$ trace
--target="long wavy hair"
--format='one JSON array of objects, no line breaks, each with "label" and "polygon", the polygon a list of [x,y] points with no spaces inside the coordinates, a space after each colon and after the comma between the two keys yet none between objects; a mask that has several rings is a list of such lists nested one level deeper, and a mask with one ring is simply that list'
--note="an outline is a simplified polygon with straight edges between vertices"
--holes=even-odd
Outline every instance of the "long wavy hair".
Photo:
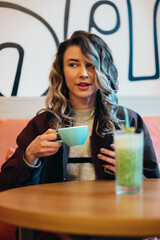
[{"label": "long wavy hair", "polygon": [[97,87],[96,106],[95,114],[97,118],[96,133],[101,136],[103,136],[109,132],[114,130],[116,125],[120,126],[120,120],[117,118],[116,113],[118,105],[117,91],[118,89],[118,75],[116,66],[115,66],[111,51],[108,46],[101,38],[94,34],[88,32],[82,31],[76,31],[70,38],[59,44],[55,59],[52,65],[52,68],[49,77],[49,81],[50,85],[49,90],[47,94],[45,103],[46,105],[46,110],[50,112],[54,115],[50,125],[55,129],[62,127],[73,126],[74,122],[73,115],[74,110],[70,101],[69,100],[69,94],[67,86],[66,86],[63,68],[63,57],[65,52],[68,47],[77,45],[80,46],[82,52],[85,58],[94,65],[95,70],[96,74],[95,81]]}]

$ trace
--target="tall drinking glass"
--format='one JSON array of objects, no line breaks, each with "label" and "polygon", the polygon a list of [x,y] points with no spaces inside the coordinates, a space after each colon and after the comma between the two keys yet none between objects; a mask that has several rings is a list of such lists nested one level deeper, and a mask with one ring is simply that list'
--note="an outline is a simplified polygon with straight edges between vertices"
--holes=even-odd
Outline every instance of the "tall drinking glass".
[{"label": "tall drinking glass", "polygon": [[143,133],[142,131],[138,133],[130,133],[126,131],[121,130],[119,131],[115,131],[114,136],[115,149],[116,161],[116,192],[117,194],[126,193],[137,193],[142,191],[142,182],[143,150]]}]

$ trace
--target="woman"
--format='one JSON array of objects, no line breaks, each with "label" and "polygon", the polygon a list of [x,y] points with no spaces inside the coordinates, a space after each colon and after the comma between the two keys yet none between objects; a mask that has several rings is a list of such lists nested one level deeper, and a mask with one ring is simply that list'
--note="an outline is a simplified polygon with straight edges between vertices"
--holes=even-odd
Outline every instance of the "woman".
[{"label": "woman", "polygon": [[[84,31],[76,31],[71,37],[60,44],[50,74],[50,87],[46,99],[46,109],[38,113],[38,115],[32,119],[18,137],[17,140],[18,147],[12,157],[2,166],[2,170],[0,174],[0,190],[29,185],[53,182],[77,180],[110,179],[115,179],[115,157],[114,148],[111,144],[111,149],[107,149],[105,144],[109,141],[110,133],[116,129],[120,129],[124,123],[124,115],[123,108],[118,105],[117,92],[118,88],[117,71],[112,56],[111,52],[107,45],[102,39],[95,35]],[[130,124],[136,128],[142,128],[144,132],[144,177],[151,178],[159,178],[159,171],[157,162],[151,139],[147,129],[141,117],[136,113],[128,109]],[[64,144],[54,141],[58,138],[55,133],[59,127],[64,127],[89,124],[89,134],[84,146],[76,146],[69,148]]]}]

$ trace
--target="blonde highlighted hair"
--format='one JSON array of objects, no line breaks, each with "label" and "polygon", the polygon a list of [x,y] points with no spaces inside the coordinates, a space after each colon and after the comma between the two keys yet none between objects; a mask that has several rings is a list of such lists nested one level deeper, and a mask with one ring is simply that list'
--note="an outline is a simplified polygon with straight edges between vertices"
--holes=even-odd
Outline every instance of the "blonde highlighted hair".
[{"label": "blonde highlighted hair", "polygon": [[101,38],[94,34],[88,32],[82,31],[76,31],[70,38],[59,44],[55,59],[53,63],[51,71],[49,77],[49,82],[50,84],[48,93],[46,97],[46,110],[53,113],[53,118],[51,123],[51,127],[55,129],[62,127],[72,126],[75,120],[72,118],[73,112],[72,104],[70,103],[68,89],[66,85],[64,76],[63,67],[63,57],[65,52],[68,47],[76,45],[80,46],[82,53],[95,67],[96,77],[95,81],[98,89],[97,91],[96,104],[96,113],[97,120],[96,131],[98,135],[104,136],[108,131],[113,131],[116,125],[120,125],[120,120],[116,117],[116,113],[118,105],[117,91],[118,89],[118,76],[117,69],[114,63],[113,59],[112,54],[108,46]]}]

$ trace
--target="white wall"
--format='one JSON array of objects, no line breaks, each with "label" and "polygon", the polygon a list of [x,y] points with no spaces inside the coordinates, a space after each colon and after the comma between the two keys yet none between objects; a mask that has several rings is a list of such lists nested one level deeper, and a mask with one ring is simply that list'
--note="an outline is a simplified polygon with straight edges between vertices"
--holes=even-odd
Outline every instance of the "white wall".
[{"label": "white wall", "polygon": [[[0,97],[0,119],[11,118],[33,118],[39,110],[45,107],[45,98],[44,96],[42,97]],[[120,96],[119,99],[119,105],[125,106],[135,111],[141,115],[142,116],[160,116],[160,109],[159,104],[160,100],[160,96],[154,96],[150,97],[142,96],[132,96],[128,97],[124,96]]]},{"label": "white wall", "polygon": [[[160,96],[160,76],[159,72],[160,66],[158,61],[160,54],[160,0],[114,0],[110,1],[82,0],[12,0],[8,1],[0,1],[0,94],[4,96],[35,97],[40,96],[48,89],[48,77],[51,66],[56,50],[58,42],[63,41],[66,36],[70,36],[75,30],[81,29],[93,32],[102,37],[108,44],[112,50],[115,61],[119,71],[119,96]],[[22,65],[17,73],[17,67],[19,60],[19,54],[17,47],[18,45],[21,56],[20,62]],[[131,51],[133,49],[133,57],[131,58]],[[24,50],[24,58],[22,55]]]}]

